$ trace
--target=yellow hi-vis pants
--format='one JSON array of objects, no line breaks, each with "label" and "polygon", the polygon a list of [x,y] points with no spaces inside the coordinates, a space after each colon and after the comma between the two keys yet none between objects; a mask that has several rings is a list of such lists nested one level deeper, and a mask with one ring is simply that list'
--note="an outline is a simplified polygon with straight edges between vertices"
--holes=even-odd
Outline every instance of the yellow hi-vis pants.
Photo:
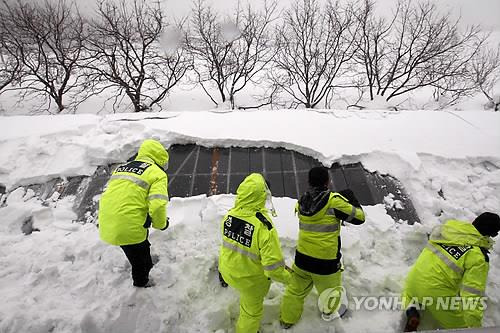
[{"label": "yellow hi-vis pants", "polygon": [[227,284],[239,292],[240,300],[240,310],[238,319],[236,325],[236,333],[254,333],[258,332],[263,314],[263,305],[264,299],[268,292],[272,281],[262,274],[262,277],[239,279],[234,278],[229,274],[221,273]]},{"label": "yellow hi-vis pants", "polygon": [[331,275],[320,275],[311,273],[298,268],[294,263],[292,277],[289,284],[287,286],[281,304],[281,321],[291,324],[294,324],[298,322],[302,314],[304,301],[314,286],[320,295],[325,289],[341,286],[341,270]]}]

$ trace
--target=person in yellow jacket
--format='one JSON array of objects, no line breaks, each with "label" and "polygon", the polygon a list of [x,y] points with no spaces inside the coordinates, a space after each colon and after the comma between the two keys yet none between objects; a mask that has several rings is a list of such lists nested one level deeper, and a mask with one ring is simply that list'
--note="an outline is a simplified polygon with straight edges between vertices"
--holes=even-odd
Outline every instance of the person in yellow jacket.
[{"label": "person in yellow jacket", "polygon": [[441,327],[446,329],[472,327],[481,327],[484,307],[484,299],[489,267],[489,260],[488,253],[492,246],[493,242],[491,238],[497,236],[500,230],[500,218],[497,214],[486,212],[480,215],[471,223],[466,221],[450,220],[435,228],[431,234],[427,245],[423,250],[408,275],[403,293],[404,304],[407,309],[407,320],[405,331],[415,331],[419,324],[420,310],[430,314]]},{"label": "person in yellow jacket", "polygon": [[365,220],[365,215],[358,201],[351,190],[345,190],[338,193],[329,190],[330,179],[328,169],[324,167],[314,167],[309,171],[308,178],[310,188],[299,200],[296,207],[299,220],[299,233],[294,265],[292,267],[293,272],[291,280],[285,291],[281,305],[281,313],[280,320],[282,328],[287,329],[297,323],[302,315],[304,300],[314,286],[319,294],[330,288],[336,288],[341,286],[341,244],[340,237],[341,221],[349,222],[355,224],[362,224]]},{"label": "person in yellow jacket", "polygon": [[137,287],[148,287],[154,284],[149,279],[149,273],[153,265],[150,253],[150,244],[148,240],[148,229],[151,225],[154,229],[165,230],[168,226],[168,220],[166,212],[166,207],[168,203],[167,178],[166,170],[169,156],[162,144],[156,140],[148,139],[142,143],[135,159],[116,168],[111,177],[100,199],[98,217],[100,237],[104,242],[121,247],[132,266],[133,285]]},{"label": "person in yellow jacket", "polygon": [[246,177],[238,187],[235,205],[223,219],[221,223],[222,241],[219,258],[219,271],[224,281],[230,286],[238,291],[240,295],[240,311],[236,326],[236,333],[256,333],[259,329],[261,319],[263,315],[263,300],[270,287],[271,279],[286,284],[291,278],[284,261],[277,232],[265,206],[266,200],[270,200],[271,195],[265,180],[261,174],[253,173]]}]

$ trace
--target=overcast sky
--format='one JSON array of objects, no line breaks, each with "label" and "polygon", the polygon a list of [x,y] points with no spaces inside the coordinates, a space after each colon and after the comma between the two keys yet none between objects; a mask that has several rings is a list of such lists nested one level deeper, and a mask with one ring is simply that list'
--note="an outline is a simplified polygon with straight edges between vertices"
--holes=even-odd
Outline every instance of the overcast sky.
[{"label": "overcast sky", "polygon": [[[485,28],[490,29],[500,30],[500,0],[432,0],[441,8],[447,11],[449,10],[458,15],[462,15],[463,24],[483,24]],[[188,0],[165,0],[166,8],[178,15],[186,15],[189,11],[192,2]],[[235,6],[238,0],[206,0],[213,4],[215,8],[219,9],[223,11]],[[378,8],[390,10],[396,2],[396,0],[376,0]],[[280,5],[286,6],[293,0],[279,0]],[[256,4],[260,2],[259,0],[251,0],[252,4]]]},{"label": "overcast sky", "polygon": [[[476,24],[482,24],[485,29],[500,30],[500,0],[430,0],[437,4],[439,8],[446,11],[450,11],[457,15],[462,15],[462,21],[465,25]],[[183,16],[187,15],[192,4],[192,0],[161,0],[167,12],[172,15],[179,16]],[[209,3],[222,12],[229,10],[235,6],[238,0],[205,0]],[[391,11],[390,10],[394,5],[397,0],[376,0],[378,9]],[[97,0],[76,0],[78,3],[87,8],[89,7],[89,3],[95,2]],[[285,7],[293,1],[291,0],[278,0],[281,7]],[[256,5],[263,2],[259,0],[251,0],[251,3]],[[416,2],[421,0],[412,0]]]}]

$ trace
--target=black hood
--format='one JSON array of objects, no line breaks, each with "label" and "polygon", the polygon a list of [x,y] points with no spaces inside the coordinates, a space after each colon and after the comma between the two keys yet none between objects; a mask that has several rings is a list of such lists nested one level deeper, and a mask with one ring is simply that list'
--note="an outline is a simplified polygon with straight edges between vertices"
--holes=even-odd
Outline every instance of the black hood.
[{"label": "black hood", "polygon": [[308,216],[313,216],[323,208],[328,203],[331,191],[328,188],[322,187],[318,188],[312,188],[308,191],[303,194],[299,200],[299,211],[301,215]]}]

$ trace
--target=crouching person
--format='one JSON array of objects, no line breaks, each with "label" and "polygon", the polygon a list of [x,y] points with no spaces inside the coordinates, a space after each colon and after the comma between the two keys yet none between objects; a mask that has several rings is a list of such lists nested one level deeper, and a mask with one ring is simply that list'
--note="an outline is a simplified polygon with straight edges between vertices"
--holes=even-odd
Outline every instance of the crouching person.
[{"label": "crouching person", "polygon": [[113,173],[100,199],[98,219],[100,237],[104,242],[121,247],[132,267],[133,285],[137,287],[148,287],[154,285],[149,279],[149,273],[153,265],[150,253],[150,244],[148,240],[148,229],[151,225],[154,229],[165,230],[168,226],[168,219],[166,215],[166,207],[168,202],[167,175],[165,171],[169,157],[167,152],[160,142],[153,140],[144,140],[134,160],[118,167]]},{"label": "crouching person", "polygon": [[265,180],[261,174],[253,173],[245,178],[238,188],[235,204],[221,222],[222,242],[219,258],[219,270],[225,282],[230,286],[238,291],[240,296],[240,311],[236,326],[236,333],[256,333],[259,329],[261,319],[263,315],[263,302],[273,280],[286,284],[290,278],[290,274],[284,262],[277,232],[273,225],[268,211],[265,206],[266,201],[271,195]]},{"label": "crouching person", "polygon": [[497,236],[500,230],[500,218],[497,214],[486,212],[480,215],[471,223],[465,221],[449,220],[434,229],[427,245],[423,250],[408,275],[403,293],[404,302],[406,307],[407,320],[405,331],[414,331],[418,328],[421,310],[428,314],[444,329],[472,327],[481,327],[484,307],[484,298],[489,266],[489,259],[488,254],[493,242],[491,238]]}]

